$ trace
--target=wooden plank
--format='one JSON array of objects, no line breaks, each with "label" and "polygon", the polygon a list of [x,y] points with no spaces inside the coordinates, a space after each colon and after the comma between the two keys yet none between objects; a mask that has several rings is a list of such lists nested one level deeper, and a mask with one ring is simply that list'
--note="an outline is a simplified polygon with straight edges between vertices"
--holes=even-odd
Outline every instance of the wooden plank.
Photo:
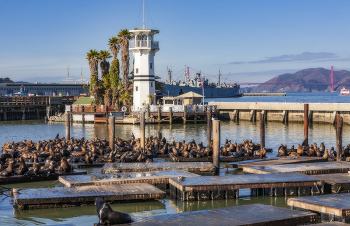
[{"label": "wooden plank", "polygon": [[350,177],[348,173],[338,173],[334,174],[327,174],[313,175],[313,177],[322,180],[324,180],[325,184],[325,192],[335,194],[343,192],[349,192],[350,190]]},{"label": "wooden plank", "polygon": [[30,189],[19,190],[19,192],[14,194],[16,205],[21,209],[30,209],[65,207],[94,204],[96,197],[102,197],[105,201],[112,202],[135,200],[158,199],[165,199],[166,193],[152,185],[144,183],[135,183],[133,184],[119,184],[99,186],[94,186],[64,187]]},{"label": "wooden plank", "polygon": [[279,157],[263,159],[251,160],[229,163],[225,164],[225,168],[241,168],[247,166],[263,166],[274,165],[293,164],[303,163],[320,162],[325,162],[329,161],[320,157],[312,157],[300,156],[296,157],[292,156],[287,156],[285,157]]},{"label": "wooden plank", "polygon": [[59,177],[59,181],[68,187],[84,186],[99,185],[122,184],[129,183],[138,183],[161,184],[169,184],[169,178],[180,177],[178,176],[187,177],[199,177],[199,175],[185,171],[178,171],[159,171],[139,172],[119,173],[113,174],[115,173],[109,174],[94,174],[71,176],[65,176]]},{"label": "wooden plank", "polygon": [[205,174],[214,174],[215,168],[213,164],[209,162],[155,162],[151,163],[109,163],[105,164],[101,170],[101,173],[110,173],[129,172],[152,171],[178,170],[182,170],[202,175]]},{"label": "wooden plank", "polygon": [[102,167],[107,163],[105,162],[94,162],[91,164],[87,164],[83,162],[78,162],[80,163],[70,163],[70,165],[76,168],[85,168],[98,167]]},{"label": "wooden plank", "polygon": [[316,196],[309,197],[289,198],[286,203],[294,208],[298,208],[317,212],[321,213],[332,214],[338,216],[345,217],[350,216],[350,194],[334,194],[330,195]]},{"label": "wooden plank", "polygon": [[265,174],[259,175],[255,174],[239,175],[222,176],[218,177],[216,176],[196,177],[184,178],[183,180],[179,180],[179,178],[170,178],[169,183],[174,186],[178,189],[183,191],[210,190],[220,190],[237,189],[260,188],[269,188],[286,187],[313,186],[317,184],[323,185],[323,181],[310,176],[297,173],[290,173],[287,178],[285,174],[281,173],[279,174]]},{"label": "wooden plank", "polygon": [[311,175],[321,174],[340,173],[344,173],[350,170],[350,162],[317,162],[315,163],[292,164],[277,165],[259,166],[246,166],[248,167],[243,166],[243,172],[257,174],[261,174],[282,173],[297,173],[295,172]]},{"label": "wooden plank", "polygon": [[52,174],[48,176],[45,174],[35,175],[27,176],[23,175],[5,176],[0,176],[0,184],[20,183],[31,182],[41,181],[56,180],[61,176],[66,175],[84,175],[88,173],[86,171],[78,170],[80,171],[66,172],[58,172],[54,174]]},{"label": "wooden plank", "polygon": [[189,212],[171,214],[167,214],[150,217],[138,218],[133,222],[128,224],[121,224],[124,225],[170,225],[174,226],[191,225],[218,225],[227,226],[225,225],[236,226],[240,225],[261,226],[280,225],[289,226],[310,223],[315,223],[317,218],[317,214],[293,210],[272,206],[260,204],[252,204],[250,205],[236,206],[216,209],[195,211]]}]

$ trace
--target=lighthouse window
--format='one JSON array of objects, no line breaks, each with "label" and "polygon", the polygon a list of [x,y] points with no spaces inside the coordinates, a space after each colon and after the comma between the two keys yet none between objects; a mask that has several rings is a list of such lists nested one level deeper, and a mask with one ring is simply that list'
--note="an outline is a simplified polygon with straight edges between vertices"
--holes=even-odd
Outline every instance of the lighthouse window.
[{"label": "lighthouse window", "polygon": [[153,82],[151,82],[151,87],[153,87]]},{"label": "lighthouse window", "polygon": [[150,63],[150,69],[152,69],[153,65],[153,63]]},{"label": "lighthouse window", "polygon": [[136,73],[138,73],[138,68],[136,68]]},{"label": "lighthouse window", "polygon": [[135,90],[138,91],[138,86],[137,87],[136,85]]}]

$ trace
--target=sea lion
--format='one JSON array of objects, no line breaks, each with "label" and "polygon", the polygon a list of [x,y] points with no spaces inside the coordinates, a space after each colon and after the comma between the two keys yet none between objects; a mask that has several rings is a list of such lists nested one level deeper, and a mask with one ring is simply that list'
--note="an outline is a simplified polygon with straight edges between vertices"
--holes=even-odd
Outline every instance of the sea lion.
[{"label": "sea lion", "polygon": [[64,156],[61,160],[60,169],[61,171],[65,172],[69,172],[73,171],[74,168],[71,166],[70,165]]},{"label": "sea lion", "polygon": [[129,214],[115,211],[109,206],[109,204],[104,201],[103,198],[99,197],[97,197],[95,203],[96,203],[96,207],[99,219],[99,224],[101,225],[110,224],[118,224],[129,223],[131,222],[131,218]]},{"label": "sea lion", "polygon": [[15,173],[19,175],[24,175],[28,170],[28,168],[23,158],[21,156],[20,160],[20,164],[19,168],[15,170]]},{"label": "sea lion", "polygon": [[14,166],[13,168],[14,162],[15,161],[9,161],[8,166],[5,170],[1,171],[0,175],[3,176],[9,176],[13,175],[14,171]]}]

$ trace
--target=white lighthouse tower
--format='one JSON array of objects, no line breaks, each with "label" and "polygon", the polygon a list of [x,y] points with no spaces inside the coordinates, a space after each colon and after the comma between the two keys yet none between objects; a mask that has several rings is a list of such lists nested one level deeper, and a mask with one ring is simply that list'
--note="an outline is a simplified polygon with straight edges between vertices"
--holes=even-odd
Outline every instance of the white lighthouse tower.
[{"label": "white lighthouse tower", "polygon": [[128,31],[134,35],[134,40],[130,42],[129,49],[133,53],[134,59],[134,76],[133,99],[133,108],[135,112],[147,104],[153,104],[149,102],[149,96],[151,93],[152,97],[155,93],[154,58],[156,52],[159,51],[159,42],[154,40],[154,35],[159,33],[159,30],[155,30],[145,29],[145,20],[143,23],[143,29],[132,30]]}]

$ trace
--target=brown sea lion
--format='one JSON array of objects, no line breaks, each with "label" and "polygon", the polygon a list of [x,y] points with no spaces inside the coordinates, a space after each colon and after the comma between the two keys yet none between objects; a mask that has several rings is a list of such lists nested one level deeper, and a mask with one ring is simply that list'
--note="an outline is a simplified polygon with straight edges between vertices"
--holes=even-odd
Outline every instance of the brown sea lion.
[{"label": "brown sea lion", "polygon": [[10,162],[9,160],[8,166],[5,170],[1,171],[0,175],[3,176],[12,176],[14,173],[14,168],[13,164],[14,166],[14,162],[12,159]]},{"label": "brown sea lion", "polygon": [[99,197],[97,197],[95,202],[99,219],[99,224],[101,225],[110,224],[108,225],[116,224],[120,224],[129,223],[131,222],[131,218],[129,214],[125,213],[118,212],[113,210],[109,205],[109,204],[104,201],[103,198]]},{"label": "brown sea lion", "polygon": [[72,172],[74,168],[71,166],[70,165],[64,156],[61,160],[60,170],[64,172]]},{"label": "brown sea lion", "polygon": [[20,160],[20,164],[19,168],[15,170],[15,173],[19,175],[23,175],[29,170],[23,158],[21,156]]}]

